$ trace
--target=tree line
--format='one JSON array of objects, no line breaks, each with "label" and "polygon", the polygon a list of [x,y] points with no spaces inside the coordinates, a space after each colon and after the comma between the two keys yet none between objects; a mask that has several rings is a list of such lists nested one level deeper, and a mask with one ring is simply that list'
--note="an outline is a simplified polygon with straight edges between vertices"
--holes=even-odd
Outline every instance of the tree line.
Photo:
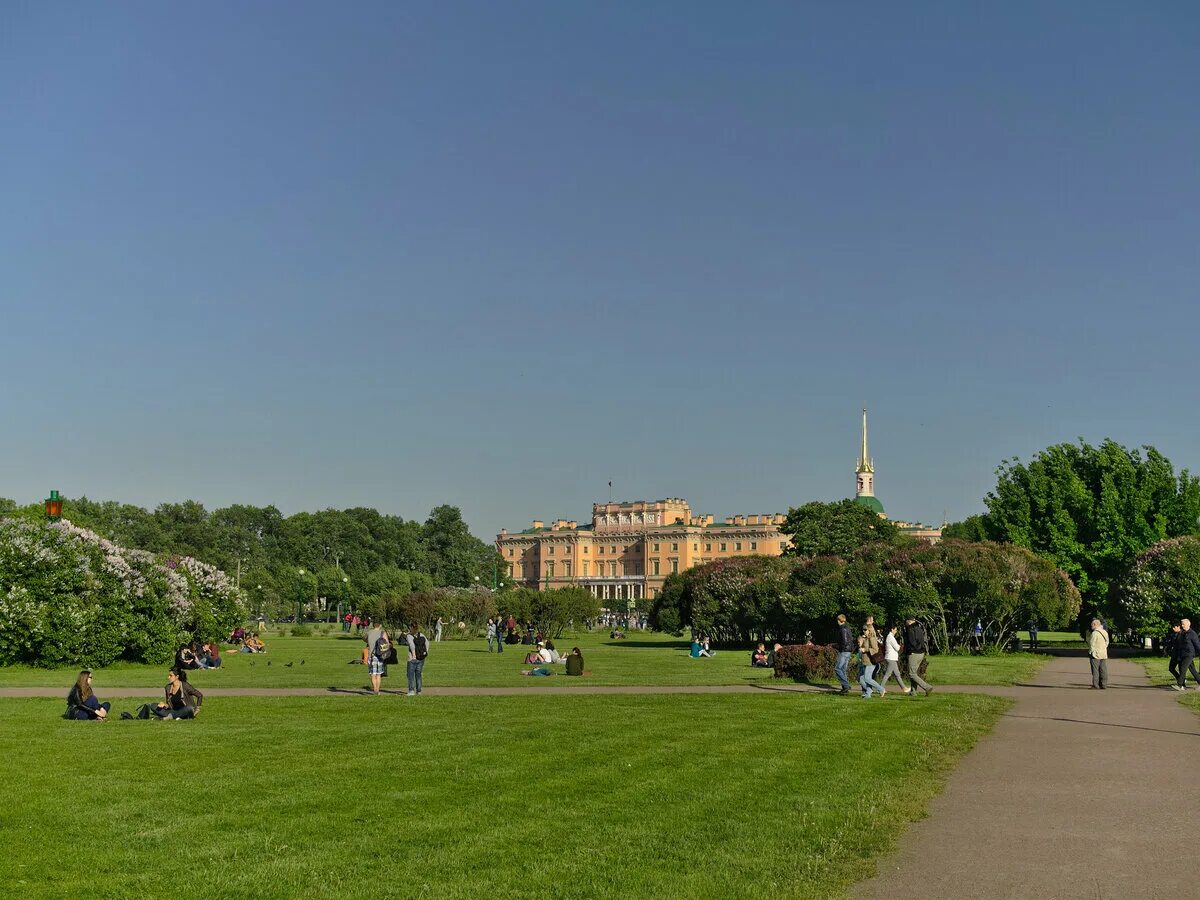
[{"label": "tree line", "polygon": [[[335,610],[339,603],[361,610],[369,601],[446,587],[498,586],[503,563],[493,546],[472,536],[457,507],[438,505],[423,523],[361,507],[284,515],[275,507],[238,504],[210,511],[196,500],[161,504],[152,511],[117,501],[95,501],[82,497],[64,499],[63,518],[90,530],[119,545],[155,553],[189,556],[223,570],[240,585],[249,610],[275,617],[294,614],[300,602],[308,613],[320,604]],[[44,508],[40,503],[25,506],[0,498],[0,516],[44,520]]]}]

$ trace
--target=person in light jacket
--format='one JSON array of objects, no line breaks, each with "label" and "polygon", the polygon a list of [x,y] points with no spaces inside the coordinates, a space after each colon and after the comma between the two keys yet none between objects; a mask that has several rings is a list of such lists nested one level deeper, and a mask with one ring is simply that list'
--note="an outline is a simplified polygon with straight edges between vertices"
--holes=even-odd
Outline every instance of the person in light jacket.
[{"label": "person in light jacket", "polygon": [[1099,619],[1092,619],[1088,642],[1089,646],[1089,658],[1092,682],[1092,689],[1104,690],[1107,686],[1108,680],[1107,666],[1109,635],[1104,629]]},{"label": "person in light jacket", "polygon": [[880,681],[880,685],[885,689],[890,678],[894,677],[904,694],[909,694],[911,689],[905,685],[901,677],[899,666],[900,652],[900,645],[897,637],[898,625],[893,625],[888,629],[885,641],[885,672],[883,677]]}]

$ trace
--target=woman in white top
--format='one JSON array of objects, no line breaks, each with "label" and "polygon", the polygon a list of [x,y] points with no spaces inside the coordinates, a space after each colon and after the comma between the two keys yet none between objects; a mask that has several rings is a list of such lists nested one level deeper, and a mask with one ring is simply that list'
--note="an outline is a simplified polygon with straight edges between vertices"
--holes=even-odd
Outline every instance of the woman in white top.
[{"label": "woman in white top", "polygon": [[900,647],[896,634],[899,626],[893,625],[888,630],[885,643],[885,672],[880,684],[886,689],[889,678],[894,676],[903,693],[908,694],[912,690],[902,681],[899,669]]}]

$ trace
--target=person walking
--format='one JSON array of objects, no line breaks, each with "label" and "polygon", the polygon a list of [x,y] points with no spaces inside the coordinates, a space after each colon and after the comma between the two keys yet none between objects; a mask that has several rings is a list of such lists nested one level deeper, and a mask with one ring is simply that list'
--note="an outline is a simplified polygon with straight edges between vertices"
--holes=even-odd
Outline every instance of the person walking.
[{"label": "person walking", "polygon": [[497,629],[495,621],[491,618],[487,619],[486,632],[486,636],[488,652],[493,652],[493,641],[495,641],[497,636]]},{"label": "person walking", "polygon": [[1092,619],[1088,642],[1089,646],[1089,658],[1092,682],[1091,689],[1105,690],[1108,682],[1107,664],[1109,636],[1099,619]]},{"label": "person walking", "polygon": [[386,670],[386,657],[390,655],[391,644],[387,637],[386,629],[379,623],[373,623],[368,626],[366,639],[367,647],[367,661],[372,693],[377,696],[380,694],[380,681]]},{"label": "person walking", "polygon": [[419,625],[412,624],[407,635],[408,656],[407,669],[408,689],[407,696],[415,696],[420,694],[422,690],[422,676],[423,668],[428,652],[428,642]]},{"label": "person walking", "polygon": [[884,675],[879,684],[885,689],[890,678],[894,677],[897,683],[904,694],[909,694],[912,689],[905,685],[901,677],[899,668],[900,646],[897,636],[898,626],[893,625],[888,629],[885,641],[885,670]]},{"label": "person walking", "polygon": [[445,623],[441,616],[439,616],[435,624],[435,631],[434,642],[440,642],[442,639],[443,630]]},{"label": "person walking", "polygon": [[[873,676],[876,666],[872,659],[871,643],[870,634],[874,629],[868,624],[858,640],[859,666],[860,671],[859,682],[862,689],[861,697],[868,700],[873,696],[873,692],[878,692],[881,696],[886,696],[886,692],[883,687],[873,680]],[[877,652],[878,646],[877,639],[875,643]]]},{"label": "person walking", "polygon": [[1163,648],[1169,659],[1169,673],[1178,685],[1180,672],[1179,667],[1180,654],[1179,654],[1181,641],[1180,637],[1181,631],[1181,625],[1175,624],[1169,630],[1163,642]]},{"label": "person walking", "polygon": [[1197,689],[1200,690],[1200,677],[1197,673],[1194,661],[1197,655],[1200,655],[1200,638],[1192,628],[1190,620],[1185,618],[1180,621],[1180,633],[1177,639],[1178,655],[1178,673],[1176,690],[1182,691],[1186,689],[1187,674],[1189,670],[1197,684]]},{"label": "person walking", "polygon": [[919,675],[920,667],[928,652],[928,639],[924,626],[909,615],[905,620],[903,635],[904,648],[908,656],[908,672],[910,684],[910,692],[911,696],[916,696],[916,688],[922,689],[927,697],[934,689]]},{"label": "person walking", "polygon": [[849,694],[850,686],[847,675],[848,665],[855,648],[855,644],[853,636],[844,614],[837,614],[837,656],[835,664],[835,674],[841,684],[840,694]]}]

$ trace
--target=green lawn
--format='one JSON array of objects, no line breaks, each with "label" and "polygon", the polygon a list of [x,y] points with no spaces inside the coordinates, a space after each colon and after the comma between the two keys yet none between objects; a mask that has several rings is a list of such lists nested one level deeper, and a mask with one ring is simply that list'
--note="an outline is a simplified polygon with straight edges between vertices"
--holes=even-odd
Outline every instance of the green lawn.
[{"label": "green lawn", "polygon": [[834,897],[868,874],[905,824],[921,816],[951,767],[992,725],[1008,701],[968,695],[874,701],[771,693],[760,695],[399,698],[233,698],[209,700],[195,722],[114,721],[103,724],[65,722],[57,700],[0,700],[0,785],[6,798],[0,816],[0,889],[21,897],[305,896],[568,897]]},{"label": "green lawn", "polygon": [[[555,644],[563,653],[578,644],[593,675],[585,679],[561,677],[533,678],[520,676],[527,647],[509,646],[503,654],[488,653],[485,641],[445,641],[432,645],[423,680],[428,686],[651,685],[733,685],[772,681],[772,671],[750,668],[748,651],[719,651],[712,659],[691,659],[686,641],[654,633],[636,634],[624,641],[610,641],[607,632],[568,634]],[[364,643],[359,637],[337,633],[300,639],[275,633],[266,635],[268,654],[227,654],[221,670],[189,672],[189,679],[202,690],[211,687],[317,687],[360,688],[368,682],[365,667],[350,663],[358,658]],[[946,684],[1009,684],[1029,679],[1046,658],[1025,653],[991,657],[932,657],[929,681]],[[103,695],[104,687],[159,686],[165,682],[165,667],[121,663],[95,673],[96,693]],[[0,668],[0,686],[61,686],[65,695],[79,669],[51,670],[17,666]],[[405,680],[404,665],[393,667],[383,686],[393,689]]]}]

